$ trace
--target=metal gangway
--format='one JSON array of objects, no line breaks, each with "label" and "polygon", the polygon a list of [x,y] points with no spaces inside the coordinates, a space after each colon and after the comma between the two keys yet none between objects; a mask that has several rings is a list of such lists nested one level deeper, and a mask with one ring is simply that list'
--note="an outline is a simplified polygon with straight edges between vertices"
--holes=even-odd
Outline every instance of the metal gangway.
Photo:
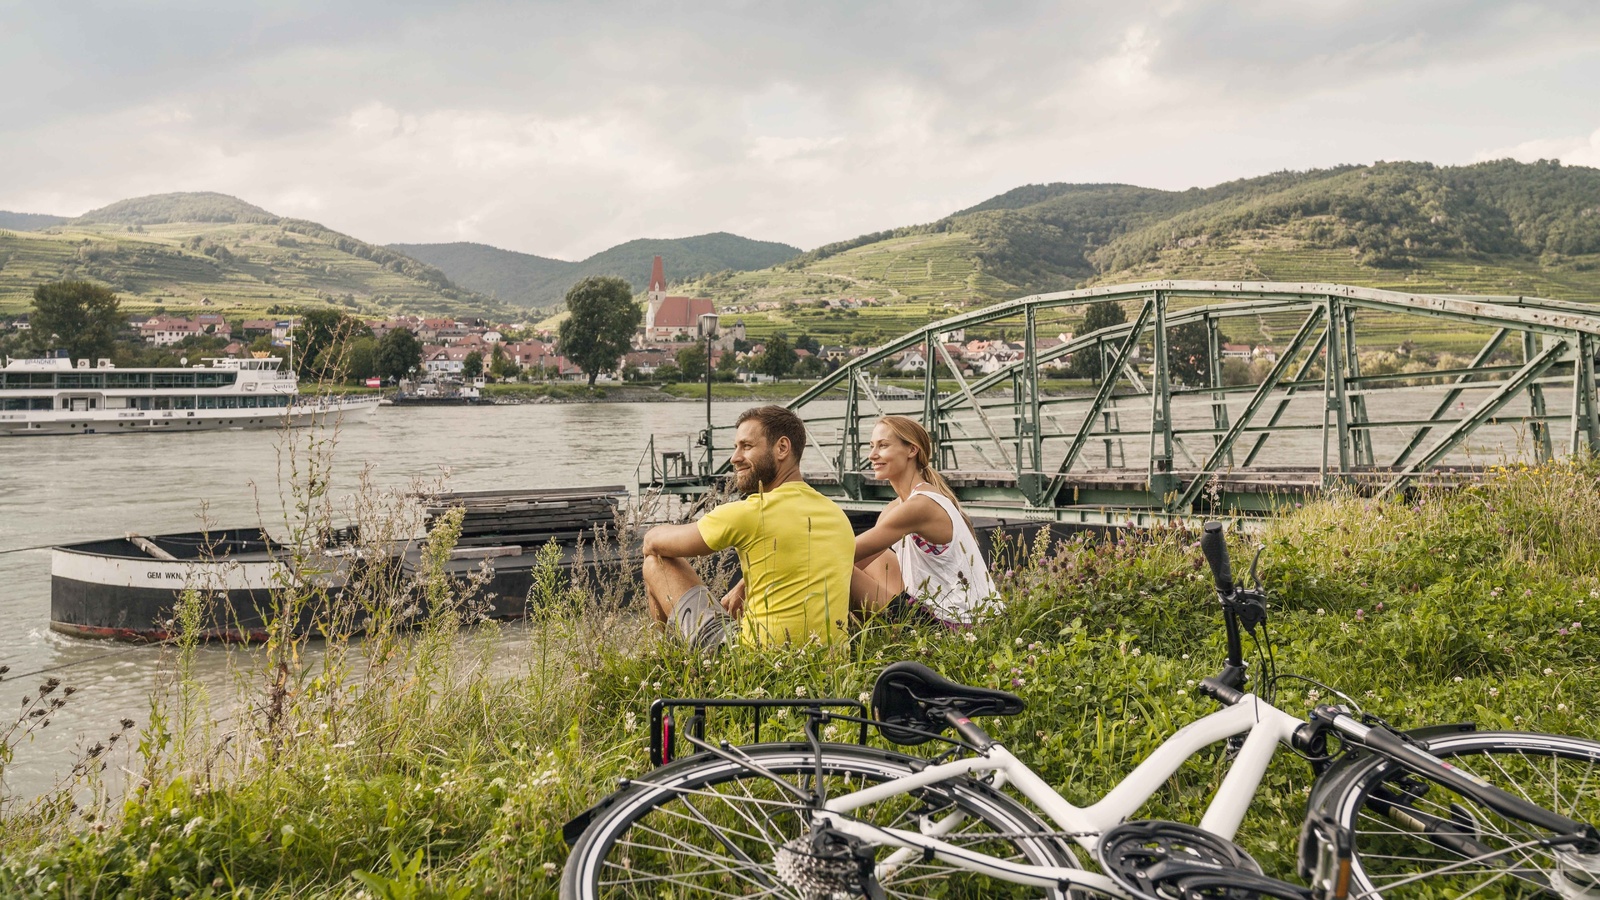
[{"label": "metal gangway", "polygon": [[[1540,462],[1600,450],[1596,376],[1600,307],[1533,297],[1418,294],[1332,284],[1162,281],[1031,295],[930,323],[847,361],[787,404],[807,421],[806,478],[849,510],[870,512],[894,497],[887,485],[873,480],[865,456],[872,423],[882,413],[912,414],[929,429],[940,468],[973,515],[1102,526],[1147,526],[1214,515],[1259,515],[1332,489],[1379,496],[1471,480],[1493,465]],[[670,477],[656,465],[643,488],[702,491],[727,472],[732,429],[708,427],[700,438],[698,460],[674,460]],[[974,331],[1015,336],[1015,356],[984,373],[965,373],[948,339]],[[925,361],[920,400],[891,399],[874,392],[872,374],[910,350]],[[1092,354],[1102,375],[1075,392],[1053,390],[1054,372],[1078,354]],[[1093,304],[1121,304],[1126,322],[1085,334],[1063,333]],[[1178,378],[1173,354],[1178,335],[1205,340],[1204,369]],[[1426,366],[1406,362],[1407,347],[1446,341],[1464,351]],[[1242,328],[1263,338],[1240,363],[1229,366],[1223,334]]]}]

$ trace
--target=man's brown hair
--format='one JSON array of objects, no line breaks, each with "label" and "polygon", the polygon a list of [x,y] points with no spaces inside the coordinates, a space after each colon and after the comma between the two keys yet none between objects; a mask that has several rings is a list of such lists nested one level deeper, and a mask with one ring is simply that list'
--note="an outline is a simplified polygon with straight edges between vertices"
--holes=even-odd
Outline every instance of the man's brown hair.
[{"label": "man's brown hair", "polygon": [[806,443],[806,433],[804,424],[798,415],[786,408],[775,405],[768,405],[748,409],[741,413],[736,422],[736,427],[753,418],[760,423],[769,445],[775,445],[779,438],[789,438],[795,461],[799,463]]}]

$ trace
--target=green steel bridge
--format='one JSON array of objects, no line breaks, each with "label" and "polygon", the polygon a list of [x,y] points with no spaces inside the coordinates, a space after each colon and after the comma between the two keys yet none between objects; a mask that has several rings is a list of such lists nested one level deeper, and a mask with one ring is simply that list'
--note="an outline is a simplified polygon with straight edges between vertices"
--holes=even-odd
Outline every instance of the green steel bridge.
[{"label": "green steel bridge", "polygon": [[[1596,376],[1600,307],[1531,297],[1413,294],[1332,284],[1164,281],[1033,295],[932,322],[850,360],[787,404],[807,421],[806,478],[851,512],[873,512],[894,496],[887,484],[872,479],[864,447],[876,417],[890,411],[920,418],[934,439],[934,457],[972,515],[1081,525],[1144,526],[1211,516],[1253,516],[1336,487],[1373,496],[1474,478],[1487,466],[1513,460],[1537,461],[1600,450]],[[728,470],[731,429],[707,427],[695,451],[657,454],[652,444],[640,486],[688,497],[709,490]],[[1003,334],[1022,346],[1015,359],[991,363],[982,374],[965,374],[948,344],[962,333]],[[1411,339],[1434,345],[1446,336],[1463,354],[1441,368],[1395,371],[1396,347]],[[877,388],[872,374],[909,350],[925,361],[920,392]],[[1174,378],[1172,337],[1205,335],[1209,371],[1187,373],[1198,385]],[[1078,353],[1098,359],[1101,378],[1074,392],[1052,390],[1055,370]],[[1126,322],[1087,334],[1065,334],[1091,304],[1122,304]],[[1265,351],[1249,366],[1225,364],[1223,334],[1257,334]],[[1388,371],[1361,371],[1377,350],[1390,351]]]}]

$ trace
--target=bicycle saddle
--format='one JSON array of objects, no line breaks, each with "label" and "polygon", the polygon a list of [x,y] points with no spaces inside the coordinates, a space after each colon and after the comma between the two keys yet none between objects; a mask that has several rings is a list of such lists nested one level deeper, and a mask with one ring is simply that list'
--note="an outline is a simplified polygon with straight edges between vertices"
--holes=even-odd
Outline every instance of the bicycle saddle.
[{"label": "bicycle saddle", "polygon": [[909,745],[924,743],[949,727],[944,712],[952,711],[969,718],[990,715],[1012,715],[1022,712],[1026,706],[1022,699],[1008,692],[964,685],[949,681],[926,666],[913,661],[900,661],[885,668],[876,681],[871,698],[874,716],[879,722],[878,728],[886,739],[898,744]]}]

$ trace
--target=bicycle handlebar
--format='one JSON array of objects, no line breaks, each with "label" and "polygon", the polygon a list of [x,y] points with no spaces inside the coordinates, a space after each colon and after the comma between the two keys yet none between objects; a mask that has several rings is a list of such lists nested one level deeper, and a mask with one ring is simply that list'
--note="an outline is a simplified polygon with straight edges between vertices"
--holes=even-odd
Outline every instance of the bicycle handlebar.
[{"label": "bicycle handlebar", "polygon": [[1210,521],[1203,524],[1203,533],[1200,540],[1201,549],[1211,568],[1218,593],[1226,597],[1234,593],[1234,585],[1226,543],[1223,533],[1223,523],[1216,521]]}]

